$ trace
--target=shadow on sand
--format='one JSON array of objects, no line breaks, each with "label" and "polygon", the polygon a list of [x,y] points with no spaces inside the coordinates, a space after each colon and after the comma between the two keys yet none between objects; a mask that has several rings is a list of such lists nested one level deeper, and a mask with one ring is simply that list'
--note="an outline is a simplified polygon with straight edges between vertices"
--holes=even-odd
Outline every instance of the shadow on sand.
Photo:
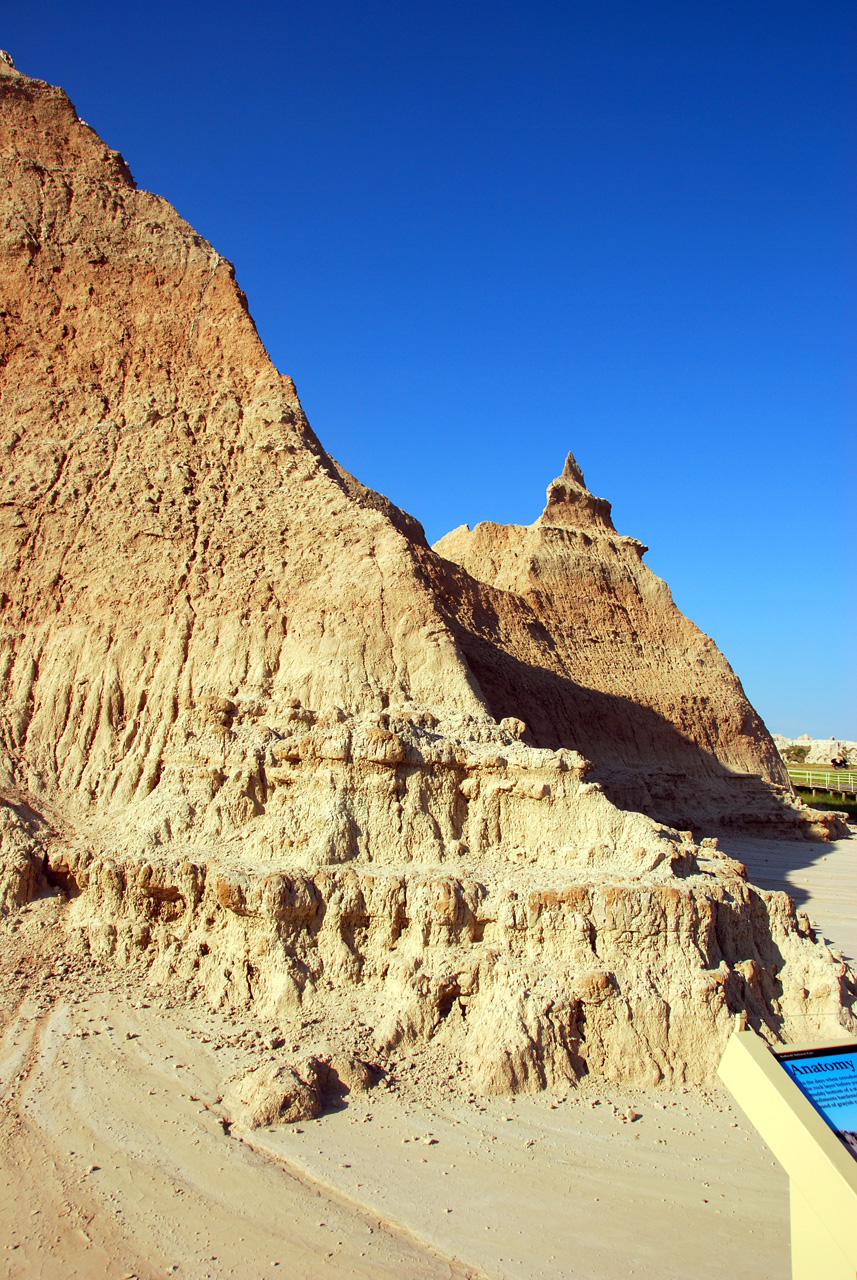
[{"label": "shadow on sand", "polygon": [[857,827],[851,825],[852,838],[829,843],[787,840],[766,840],[737,836],[726,836],[719,839],[720,849],[746,865],[750,880],[760,888],[787,892],[801,910],[805,911],[832,945],[841,950],[844,958],[853,967],[857,959]]}]

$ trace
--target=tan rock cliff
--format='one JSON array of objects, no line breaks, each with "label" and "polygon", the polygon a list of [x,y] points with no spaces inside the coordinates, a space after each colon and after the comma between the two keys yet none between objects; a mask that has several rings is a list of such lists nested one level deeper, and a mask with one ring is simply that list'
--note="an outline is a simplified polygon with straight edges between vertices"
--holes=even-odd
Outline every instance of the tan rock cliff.
[{"label": "tan rock cliff", "polygon": [[711,1073],[736,1013],[745,1010],[769,1035],[822,1033],[851,1022],[852,978],[784,898],[749,887],[740,867],[691,839],[728,823],[825,837],[835,821],[794,806],[770,738],[717,649],[672,604],[667,587],[641,564],[641,545],[614,533],[607,503],[589,494],[573,459],[550,489],[546,513],[534,526],[454,531],[432,552],[415,520],[341,470],[311,432],[291,382],[270,365],[230,266],[161,199],[136,188],[124,160],[79,120],[65,93],[0,62],[0,255],[3,323],[0,421],[0,905],[12,912],[39,891],[66,897],[64,947],[217,1003],[252,1007],[281,1021],[335,1017],[337,994],[347,989],[363,1003],[381,1053],[429,1037],[470,1067],[481,1089],[528,1089],[594,1071],[623,1079],[703,1079]]}]

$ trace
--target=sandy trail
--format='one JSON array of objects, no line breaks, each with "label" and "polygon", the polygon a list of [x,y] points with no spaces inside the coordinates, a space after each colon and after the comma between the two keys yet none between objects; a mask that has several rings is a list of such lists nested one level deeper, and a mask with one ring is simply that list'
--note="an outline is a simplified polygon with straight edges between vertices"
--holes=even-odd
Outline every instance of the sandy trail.
[{"label": "sandy trail", "polygon": [[[469,1102],[460,1090],[444,1095],[408,1085],[421,1080],[421,1054],[401,1058],[397,1092],[378,1088],[314,1122],[243,1133],[223,1125],[220,1100],[227,1077],[248,1065],[248,1052],[226,1042],[244,1022],[198,1006],[171,1005],[160,992],[63,961],[52,948],[58,902],[49,897],[33,903],[18,921],[0,924],[5,979],[0,994],[0,1231],[4,1276],[93,1280],[237,1277],[490,1277],[494,1280],[644,1277],[661,1280],[785,1280],[789,1273],[787,1180],[724,1091],[627,1090],[589,1084],[562,1100],[549,1096]],[[788,885],[829,938],[853,955],[857,929],[857,848],[852,841],[816,848],[776,842],[720,841],[764,886]],[[621,1118],[630,1105],[641,1114],[633,1123]]]},{"label": "sandy trail", "polygon": [[[225,1132],[216,1103],[222,1078],[246,1062],[246,1053],[225,1046],[219,1052],[204,1042],[235,1028],[215,1014],[170,1008],[147,999],[117,983],[108,988],[92,974],[90,996],[76,998],[73,981],[54,974],[54,984],[71,989],[50,1005],[40,993],[49,982],[44,956],[36,956],[35,991],[17,1004],[10,984],[2,993],[8,1017],[0,1044],[0,1239],[4,1240],[2,1274],[12,1277],[135,1277],[152,1280],[170,1276],[247,1278],[261,1275],[430,1278],[478,1275],[412,1240],[407,1229],[364,1213],[349,1199],[262,1155]],[[50,925],[55,905],[49,899],[32,905],[25,934]]]},{"label": "sandy trail", "polygon": [[[453,1106],[445,1113],[380,1094],[299,1126],[228,1136],[218,1116],[218,1085],[241,1058],[240,1052],[216,1053],[200,1039],[212,1031],[210,1015],[131,1005],[124,994],[105,992],[37,1014],[26,1004],[5,1032],[0,1070],[10,1122],[1,1139],[6,1194],[0,1212],[11,1276],[63,1276],[246,1277],[264,1274],[360,1276],[639,1277],[756,1277],[788,1275],[786,1181],[748,1127],[716,1089],[704,1095],[605,1091],[585,1103],[536,1098]],[[625,1123],[613,1112],[635,1103],[642,1119]]]},{"label": "sandy trail", "polygon": [[578,1101],[553,1104],[543,1097],[490,1102],[477,1110],[455,1105],[444,1113],[373,1100],[304,1127],[304,1133],[256,1131],[249,1141],[351,1195],[360,1203],[404,1222],[432,1246],[479,1264],[492,1276],[556,1280],[560,1277],[655,1277],[788,1276],[786,1182],[747,1125],[729,1110],[726,1096],[712,1089],[703,1097],[652,1091],[632,1095],[641,1119],[626,1124],[613,1113],[613,1102],[623,1111],[632,1099],[625,1091],[603,1090],[597,1107]]}]

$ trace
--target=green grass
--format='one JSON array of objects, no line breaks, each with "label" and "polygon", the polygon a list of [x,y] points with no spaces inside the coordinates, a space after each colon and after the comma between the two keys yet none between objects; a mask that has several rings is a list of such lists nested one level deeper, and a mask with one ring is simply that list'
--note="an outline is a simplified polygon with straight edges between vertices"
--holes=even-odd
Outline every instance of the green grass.
[{"label": "green grass", "polygon": [[830,792],[820,791],[814,796],[808,787],[797,787],[796,791],[799,797],[809,806],[823,811],[847,812],[851,818],[857,817],[857,799],[842,800]]}]

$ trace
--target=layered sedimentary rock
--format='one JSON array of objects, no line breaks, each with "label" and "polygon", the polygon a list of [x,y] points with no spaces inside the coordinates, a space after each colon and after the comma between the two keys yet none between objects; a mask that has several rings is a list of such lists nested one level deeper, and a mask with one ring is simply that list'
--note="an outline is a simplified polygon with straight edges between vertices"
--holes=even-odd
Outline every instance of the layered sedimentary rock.
[{"label": "layered sedimentary rock", "polygon": [[[506,526],[488,522],[453,530],[434,547],[480,582],[525,601],[547,637],[556,664],[566,678],[552,699],[536,698],[526,707],[514,703],[543,743],[572,743],[598,766],[598,776],[616,802],[680,825],[765,831],[795,825],[795,814],[783,812],[783,797],[790,789],[785,767],[763,724],[745,697],[739,680],[713,642],[676,608],[667,585],[642,562],[646,546],[615,531],[609,502],[590,493],[575,458],[569,454],[562,474],[549,485],[544,513],[530,526]],[[505,689],[494,697],[502,709],[511,695]]]},{"label": "layered sedimentary rock", "polygon": [[343,989],[358,993],[382,1050],[428,1037],[447,1044],[484,1089],[529,1089],[595,1071],[629,1079],[700,1079],[710,1074],[736,1013],[745,1011],[772,1036],[800,1027],[801,1037],[851,1024],[852,978],[782,895],[761,894],[707,836],[725,824],[826,837],[837,821],[795,805],[773,744],[722,656],[673,606],[667,588],[641,564],[642,546],[617,534],[571,458],[534,527],[459,529],[430,550],[418,522],[344,472],[312,434],[291,382],[270,365],[230,266],[161,199],[136,188],[125,162],[79,119],[64,92],[0,64],[0,255],[3,285],[0,511],[0,902],[12,911],[40,890],[67,895],[64,945],[221,1004],[249,1005],[283,1021],[325,1007]]}]

